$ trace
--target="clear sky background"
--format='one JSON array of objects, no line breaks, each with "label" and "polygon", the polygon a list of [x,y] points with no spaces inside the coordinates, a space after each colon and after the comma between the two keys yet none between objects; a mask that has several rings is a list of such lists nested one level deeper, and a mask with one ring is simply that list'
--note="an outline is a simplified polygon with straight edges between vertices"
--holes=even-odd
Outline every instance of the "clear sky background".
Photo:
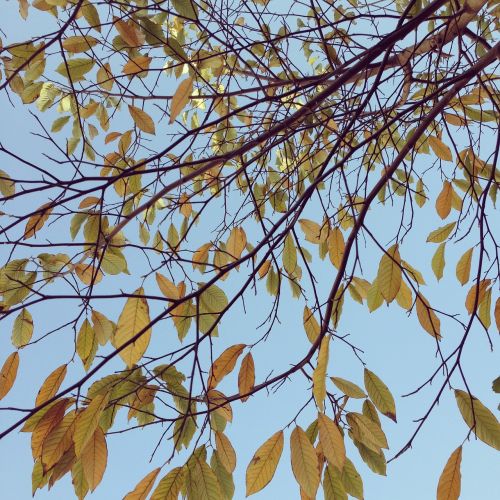
[{"label": "clear sky background", "polygon": [[[399,397],[420,385],[437,367],[434,340],[423,331],[414,315],[409,316],[397,305],[383,306],[370,315],[365,308],[346,298],[339,332],[351,334],[350,340],[364,350],[363,359],[368,367],[384,380],[396,397],[398,425],[384,418],[383,426],[389,441],[388,459],[406,442],[416,425],[413,421],[425,413],[439,386],[435,383],[416,396],[408,398]],[[468,432],[455,404],[453,392],[446,392],[441,403],[429,418],[411,450],[389,465],[387,478],[379,476],[369,471],[348,439],[348,455],[354,462],[364,480],[365,496],[368,500],[424,500],[434,498],[439,476],[451,452],[461,443]],[[275,393],[269,396],[261,392],[243,404],[233,403],[234,421],[226,430],[237,451],[238,463],[234,478],[236,485],[235,500],[243,499],[246,467],[255,451],[268,437],[286,424],[307,400],[310,393],[302,375],[295,375]],[[93,500],[119,499],[150,471],[164,462],[171,452],[171,443],[164,440],[151,463],[150,456],[161,434],[159,425],[144,429],[108,437],[108,466],[102,483],[89,498]],[[446,274],[438,284],[430,268],[430,261],[436,246],[423,244],[429,231],[441,225],[430,203],[418,214],[413,232],[402,248],[402,257],[424,272],[427,283],[426,293],[431,303],[448,312],[462,311],[468,287],[460,288],[453,273],[456,262],[467,246],[448,245]],[[252,351],[256,362],[257,380],[261,380],[272,371],[277,373],[302,357],[308,345],[302,326],[302,303],[292,299],[285,284],[279,323],[266,343]],[[8,405],[30,407],[42,381],[54,367],[70,358],[72,345],[63,335],[73,335],[67,331],[51,337],[33,348],[22,350],[20,372],[13,391],[2,402],[2,407]],[[481,442],[472,439],[464,445],[462,469],[462,500],[495,500],[500,498],[499,484],[500,462],[496,451]],[[32,463],[29,434],[15,432],[0,442],[0,498],[7,500],[25,500],[31,497],[31,473]],[[13,108],[3,93],[0,97],[0,142],[36,163],[43,163],[48,144],[31,134],[39,129],[17,97],[12,95]],[[498,398],[491,390],[491,382],[498,375],[499,355],[491,352],[484,333],[476,328],[470,336],[462,361],[471,391],[497,415]],[[234,343],[255,341],[261,334],[255,330],[270,299],[266,292],[246,297],[247,316],[239,306],[222,322],[220,344],[216,344],[217,353]],[[290,469],[287,431],[284,452],[274,480],[254,499],[299,499],[298,488]],[[362,366],[349,349],[334,341],[330,356],[329,374],[350,379],[362,386]],[[17,2],[3,0],[0,25],[10,42],[30,35],[23,26],[33,27],[33,21],[24,24],[17,13]],[[390,242],[398,223],[398,212],[388,207],[371,211],[368,222],[383,243]],[[51,324],[55,316],[59,324],[73,310],[67,302],[33,309],[35,329]],[[35,494],[38,499],[68,499],[74,497],[70,476],[65,476],[48,493],[46,489]],[[451,321],[442,320],[443,349],[447,352],[455,346],[462,333]],[[170,323],[162,323],[156,328],[150,351],[161,345],[164,336],[176,335]],[[0,361],[12,351],[9,329],[6,321],[0,331]],[[109,301],[97,307],[113,320],[118,317],[125,301]],[[325,297],[331,284],[327,277],[333,268],[328,264],[316,268],[321,273],[320,292]],[[380,256],[377,252],[364,269],[368,280],[374,278]],[[314,408],[310,404],[297,422],[305,428],[315,417]],[[81,376],[81,366],[78,359],[70,368],[65,385]],[[220,385],[223,392],[234,392],[235,378],[229,378]],[[135,280],[121,277],[120,287],[131,292]],[[18,167],[5,157],[0,157],[0,168],[8,170]],[[47,15],[38,27],[41,34],[52,28]],[[12,419],[2,411],[0,420],[2,430]],[[140,263],[130,262],[132,277],[140,272]],[[243,271],[229,280],[229,288],[243,277]],[[182,462],[175,460],[164,471],[184,462],[186,456],[182,454]],[[2,266],[8,256],[0,246]],[[113,429],[120,428],[125,422],[121,417]],[[454,378],[457,388],[464,389],[459,380]],[[123,366],[117,360],[112,367],[118,369]],[[492,335],[497,342],[498,336],[492,327]],[[421,155],[417,161],[431,161]]]}]

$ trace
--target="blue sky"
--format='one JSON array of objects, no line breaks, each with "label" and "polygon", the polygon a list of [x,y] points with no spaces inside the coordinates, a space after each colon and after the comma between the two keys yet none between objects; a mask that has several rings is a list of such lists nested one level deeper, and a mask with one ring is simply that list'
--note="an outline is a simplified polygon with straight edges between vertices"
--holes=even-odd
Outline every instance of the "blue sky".
[{"label": "blue sky", "polygon": [[[405,443],[415,426],[411,421],[423,415],[439,384],[428,387],[419,395],[409,398],[397,397],[416,388],[436,367],[434,340],[423,331],[414,314],[410,317],[396,305],[384,306],[370,315],[365,308],[347,299],[339,329],[364,351],[363,358],[369,368],[383,379],[396,397],[398,425],[385,418],[383,424],[390,443],[389,457]],[[359,458],[353,446],[348,447],[348,455],[355,463],[364,480],[365,498],[380,500],[418,500],[434,498],[439,475],[450,453],[461,444],[467,433],[451,392],[447,392],[415,441],[413,448],[388,467],[388,477],[374,475]],[[236,499],[244,498],[244,476],[246,467],[257,447],[286,424],[306,401],[310,394],[302,376],[294,375],[291,380],[269,397],[263,391],[243,404],[233,404],[234,421],[226,430],[238,453],[238,465],[235,473]],[[163,442],[152,463],[149,458],[162,430],[154,426],[146,429],[108,437],[109,458],[107,471],[100,486],[89,498],[100,500],[120,498],[151,470],[163,463],[170,453],[170,443]],[[448,246],[446,275],[438,284],[432,274],[429,262],[436,247],[424,244],[427,233],[441,224],[430,203],[419,214],[412,234],[402,247],[403,258],[422,271],[429,285],[426,296],[443,311],[462,311],[467,288],[460,288],[453,273],[455,264],[467,246]],[[302,304],[292,299],[286,285],[280,315],[280,321],[266,343],[253,350],[258,378],[262,379],[272,371],[276,373],[302,357],[308,343],[302,328]],[[71,344],[64,337],[69,331],[51,337],[35,347],[21,351],[21,370],[12,393],[2,401],[3,405],[30,406],[41,382],[53,368],[71,357]],[[493,500],[499,497],[498,476],[500,462],[495,450],[473,439],[464,446],[462,470],[462,500]],[[29,435],[15,432],[0,443],[0,467],[1,497],[7,500],[23,500],[31,497],[30,477],[32,464]],[[494,412],[499,400],[491,391],[491,382],[498,374],[499,356],[490,352],[485,333],[475,328],[464,352],[463,364],[472,392]],[[47,144],[29,134],[36,130],[36,125],[14,95],[15,111],[2,94],[0,104],[9,119],[0,121],[0,142],[35,162],[42,161]],[[255,332],[263,309],[270,304],[267,293],[246,296],[247,316],[239,305],[222,324],[219,350],[238,342],[252,342],[261,334]],[[252,498],[258,499],[286,499],[299,498],[297,485],[291,473],[287,445],[275,477],[269,486]],[[362,366],[346,347],[334,342],[330,356],[329,374],[350,379],[362,385]],[[383,243],[388,244],[397,228],[398,212],[387,208],[373,210],[367,222]],[[9,2],[3,7],[1,27],[6,31],[8,40],[23,38],[23,28],[17,12],[17,2]],[[36,327],[51,324],[56,314],[58,322],[73,311],[65,303],[32,309]],[[72,498],[71,478],[67,477],[57,483],[51,491],[37,491],[36,499]],[[442,320],[443,349],[455,347],[461,333],[451,321]],[[7,321],[0,333],[0,359],[4,359],[12,350]],[[317,270],[322,276],[319,290],[325,297],[331,284],[327,277],[330,272],[334,278],[331,266],[318,264]],[[156,329],[151,350],[162,343],[162,335],[176,335],[170,323],[162,323]],[[123,300],[101,304],[109,318],[117,319],[123,305]],[[373,279],[381,254],[374,254],[373,260],[365,262],[366,279]],[[316,417],[311,404],[301,415],[299,422],[304,428]],[[70,369],[66,384],[78,378],[81,368],[78,360]],[[234,377],[220,384],[223,391],[234,392]],[[120,278],[120,287],[132,289],[135,280]],[[131,262],[131,274],[140,272],[139,263]],[[243,274],[229,279],[228,286],[232,288]],[[2,412],[0,420],[4,429],[9,418]],[[174,461],[166,471],[185,460],[185,454],[180,461]],[[10,161],[5,170],[19,168]],[[113,364],[114,370],[122,367],[118,361]],[[455,378],[456,388],[464,388]],[[418,161],[429,161],[422,155]],[[40,33],[47,27],[39,25]]]}]

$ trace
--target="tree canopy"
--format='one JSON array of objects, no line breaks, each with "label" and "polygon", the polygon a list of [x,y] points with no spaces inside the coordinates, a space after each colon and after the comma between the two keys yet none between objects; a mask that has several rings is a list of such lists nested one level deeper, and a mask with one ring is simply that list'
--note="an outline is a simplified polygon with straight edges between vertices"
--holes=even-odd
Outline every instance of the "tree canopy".
[{"label": "tree canopy", "polygon": [[[31,434],[33,494],[69,475],[79,500],[98,488],[106,469],[110,434],[125,445],[128,433],[151,427],[157,436],[144,444],[162,462],[137,484],[120,484],[126,500],[214,500],[240,498],[262,491],[273,478],[282,454],[289,456],[289,474],[297,481],[297,499],[364,499],[362,474],[386,474],[386,464],[409,452],[448,393],[454,394],[453,410],[465,425],[435,487],[438,500],[460,498],[461,460],[471,438],[500,450],[500,425],[492,409],[478,398],[463,361],[466,352],[488,353],[498,342],[500,319],[497,193],[500,184],[499,149],[498,31],[500,6],[497,0],[302,0],[18,0],[18,11],[29,36],[21,38],[0,23],[0,83],[3,127],[9,128],[9,116],[22,115],[33,141],[21,148],[0,138],[0,232],[1,236],[0,311],[3,337],[11,335],[10,349],[0,358],[1,439],[19,430]],[[390,446],[389,420],[397,423],[399,394],[366,363],[365,334],[350,330],[352,314],[369,316],[384,306],[406,328],[408,350],[417,336],[426,336],[428,353],[407,398],[425,391],[426,403],[403,447]],[[297,404],[272,417],[276,432],[257,443],[250,463],[241,463],[229,435],[245,432],[232,417],[251,398],[269,399],[282,390],[293,392]],[[33,382],[28,408],[19,403],[16,380],[31,370],[23,359],[48,343],[51,357],[41,359],[47,378]],[[275,337],[298,347],[291,359],[270,347]],[[350,360],[351,370],[342,374],[332,362],[332,353]],[[232,480],[235,468],[245,469],[245,485]],[[443,308],[443,296],[452,297],[453,309]],[[272,370],[260,360],[274,357]],[[385,356],[399,355],[387,345]],[[282,319],[294,327],[283,332]],[[431,248],[433,258],[421,259]]]}]

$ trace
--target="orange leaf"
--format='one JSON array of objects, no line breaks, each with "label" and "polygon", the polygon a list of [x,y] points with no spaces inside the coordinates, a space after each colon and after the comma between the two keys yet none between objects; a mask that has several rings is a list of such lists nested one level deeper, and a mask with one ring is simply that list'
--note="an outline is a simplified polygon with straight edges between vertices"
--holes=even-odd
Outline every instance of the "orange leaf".
[{"label": "orange leaf", "polygon": [[12,352],[8,357],[4,363],[0,372],[0,400],[4,398],[11,389],[15,381],[19,364],[19,356],[18,352]]}]

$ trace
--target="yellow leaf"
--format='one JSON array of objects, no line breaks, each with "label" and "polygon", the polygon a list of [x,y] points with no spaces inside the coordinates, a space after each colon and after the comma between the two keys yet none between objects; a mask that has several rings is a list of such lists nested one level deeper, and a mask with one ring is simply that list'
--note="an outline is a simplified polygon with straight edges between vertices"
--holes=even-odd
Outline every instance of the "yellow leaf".
[{"label": "yellow leaf", "polygon": [[42,228],[52,212],[53,208],[49,208],[52,202],[50,202],[43,205],[29,218],[25,229],[23,238],[24,240],[28,239],[32,237]]},{"label": "yellow leaf", "polygon": [[378,423],[373,421],[365,415],[353,412],[347,414],[346,418],[355,439],[377,453],[379,453],[381,448],[388,448],[387,440],[386,437]]},{"label": "yellow leaf", "polygon": [[149,57],[141,55],[142,56],[135,57],[131,59],[124,65],[122,69],[122,73],[126,75],[131,75],[139,73],[143,71],[147,71],[149,69],[150,63],[152,59]]},{"label": "yellow leaf", "polygon": [[65,38],[62,42],[63,47],[67,52],[74,53],[78,53],[85,52],[99,43],[97,39],[91,36],[88,35],[84,36],[72,36]]},{"label": "yellow leaf", "polygon": [[313,373],[313,394],[316,404],[322,412],[324,408],[324,400],[326,396],[326,374],[329,356],[329,345],[330,337],[326,336],[322,339],[319,351],[317,365]]},{"label": "yellow leaf", "polygon": [[43,442],[41,454],[41,460],[46,470],[52,468],[73,445],[73,440],[74,426],[76,415],[76,411],[71,411],[52,429]]},{"label": "yellow leaf", "polygon": [[184,108],[189,101],[189,99],[193,91],[193,77],[189,77],[181,82],[178,87],[173,96],[171,104],[170,116],[169,123],[172,124]]},{"label": "yellow leaf", "polygon": [[363,390],[357,385],[352,382],[342,378],[338,377],[329,377],[332,381],[338,388],[340,390],[346,395],[351,398],[358,399],[366,398],[367,397]]},{"label": "yellow leaf", "polygon": [[455,390],[456,401],[461,414],[466,424],[474,433],[477,437],[485,443],[494,448],[500,451],[500,424],[494,414],[476,398],[464,391],[459,390]]},{"label": "yellow leaf", "polygon": [[453,159],[452,154],[450,148],[439,139],[434,136],[429,136],[428,139],[429,144],[436,156],[442,160],[447,161],[452,161]]},{"label": "yellow leaf", "polygon": [[364,384],[370,398],[378,410],[396,423],[396,408],[394,399],[389,389],[384,383],[376,374],[365,368],[364,373]]},{"label": "yellow leaf", "polygon": [[289,233],[285,239],[283,253],[282,258],[284,270],[290,275],[294,275],[297,267],[297,250],[293,240],[293,236]]},{"label": "yellow leaf", "polygon": [[411,290],[404,280],[402,280],[400,289],[396,298],[397,303],[403,308],[407,310],[411,308],[413,301],[412,294]]},{"label": "yellow leaf", "polygon": [[431,264],[434,273],[438,281],[442,278],[444,270],[445,264],[445,248],[446,242],[442,242],[438,247],[432,259]]},{"label": "yellow leaf", "polygon": [[440,321],[436,314],[431,308],[427,300],[421,294],[417,294],[416,300],[416,304],[417,316],[421,325],[424,329],[428,333],[439,340],[441,338],[440,329]]},{"label": "yellow leaf", "polygon": [[[187,491],[187,498],[195,500],[221,500],[221,493],[218,481],[214,473],[205,460],[195,454],[190,458],[187,469],[187,476],[185,484]],[[173,497],[172,500],[173,500],[178,497]]]},{"label": "yellow leaf", "polygon": [[272,436],[262,445],[258,448],[248,466],[246,472],[246,497],[261,490],[272,480],[282,453],[283,449],[284,440],[282,431],[279,431]]},{"label": "yellow leaf", "polygon": [[63,364],[50,373],[43,383],[38,392],[35,403],[35,406],[38,406],[54,397],[59,389],[66,375],[67,371],[67,365]]},{"label": "yellow leaf", "polygon": [[178,289],[173,282],[168,279],[159,273],[156,273],[156,280],[159,288],[163,295],[168,298],[175,300],[180,298],[180,294]]},{"label": "yellow leaf", "polygon": [[33,319],[30,313],[27,309],[23,308],[19,314],[14,321],[12,333],[12,342],[15,347],[19,348],[29,343],[32,337],[33,333]]},{"label": "yellow leaf", "polygon": [[329,257],[333,265],[338,269],[342,260],[344,254],[345,246],[344,238],[342,232],[338,227],[334,227],[331,231],[328,240],[328,245]]},{"label": "yellow leaf", "polygon": [[222,379],[233,370],[238,359],[246,345],[244,344],[237,344],[226,349],[214,362],[211,369],[208,382],[208,388],[211,389],[215,388]]},{"label": "yellow leaf", "polygon": [[445,219],[449,214],[451,210],[452,204],[452,197],[453,189],[451,183],[448,181],[444,181],[442,190],[438,196],[436,200],[435,207],[437,212],[441,219]]},{"label": "yellow leaf", "polygon": [[87,370],[94,357],[97,346],[97,340],[93,329],[89,321],[85,319],[79,331],[77,338],[76,347],[76,351],[85,367]]},{"label": "yellow leaf", "polygon": [[335,467],[328,465],[325,469],[323,480],[324,500],[347,500],[347,495],[345,491],[344,487],[342,483],[340,471]]},{"label": "yellow leaf", "polygon": [[385,300],[389,303],[393,301],[396,297],[400,288],[402,276],[401,267],[401,260],[397,243],[389,248],[380,261],[377,277],[377,281],[379,288],[379,290]]},{"label": "yellow leaf", "polygon": [[145,40],[144,34],[139,30],[135,22],[133,21],[126,22],[114,17],[113,19],[114,25],[124,42],[130,47],[137,47],[143,44]]},{"label": "yellow leaf", "polygon": [[500,333],[500,299],[499,297],[496,301],[494,314],[495,318],[495,323],[496,321],[497,328],[499,331]]},{"label": "yellow leaf", "polygon": [[80,203],[78,208],[82,209],[94,206],[100,203],[101,199],[97,197],[91,196],[84,198]]},{"label": "yellow leaf", "polygon": [[146,133],[155,135],[155,127],[154,123],[152,119],[146,112],[139,108],[131,105],[127,106],[130,114],[133,119],[136,126],[141,130]]},{"label": "yellow leaf", "polygon": [[109,393],[96,395],[85,409],[78,414],[75,425],[74,440],[75,452],[77,457],[80,457],[87,444],[93,436],[96,429],[99,423],[99,420],[109,400]]},{"label": "yellow leaf", "polygon": [[226,244],[226,251],[236,260],[240,258],[245,247],[247,243],[246,232],[240,227],[236,227],[232,229],[229,237]]},{"label": "yellow leaf", "polygon": [[426,241],[436,243],[440,243],[446,240],[456,226],[456,222],[452,222],[433,231],[429,234]]},{"label": "yellow leaf", "polygon": [[[252,391],[255,383],[255,369],[253,357],[250,352],[245,355],[242,361],[240,369],[238,376],[238,386],[239,394],[242,395],[247,394]],[[250,397],[248,395],[240,398],[241,401],[244,402]]]},{"label": "yellow leaf", "polygon": [[111,338],[113,334],[114,330],[114,325],[105,315],[94,309],[93,308],[91,318],[92,318],[93,326],[94,331],[99,344],[103,345],[107,343]]},{"label": "yellow leaf", "polygon": [[110,91],[112,90],[114,82],[114,77],[111,71],[110,63],[106,63],[101,66],[97,72],[96,81],[99,86],[105,90]]},{"label": "yellow leaf", "polygon": [[320,236],[321,232],[321,226],[315,222],[306,219],[302,219],[298,221],[301,227],[301,228],[305,235],[307,241],[318,244],[321,242]]},{"label": "yellow leaf", "polygon": [[460,446],[450,456],[440,476],[437,491],[437,500],[458,500],[460,496],[461,484],[461,474],[460,469],[462,454],[462,447]]},{"label": "yellow leaf", "polygon": [[320,333],[320,326],[318,322],[314,316],[311,310],[305,305],[303,316],[303,322],[305,331],[308,338],[311,343],[314,343],[316,339]]},{"label": "yellow leaf", "polygon": [[151,335],[150,320],[148,303],[143,296],[145,290],[141,287],[133,293],[141,297],[131,297],[127,301],[118,320],[114,341],[114,345],[118,348],[128,342],[136,335],[142,332],[138,338],[119,353],[126,365],[130,368],[140,360],[148,347]]},{"label": "yellow leaf", "polygon": [[[167,475],[162,478],[151,496],[151,500],[177,500],[180,492],[185,482],[185,468],[177,467],[170,471]],[[141,500],[147,497],[134,497],[123,499],[126,500]]]},{"label": "yellow leaf", "polygon": [[491,282],[491,279],[485,279],[480,282],[478,287],[475,283],[471,288],[468,293],[466,298],[465,305],[470,316],[474,310],[474,305],[479,306],[482,302],[486,296],[486,292]]},{"label": "yellow leaf", "polygon": [[98,426],[95,430],[94,434],[86,445],[82,452],[81,459],[84,475],[90,490],[93,492],[101,481],[107,464],[107,447],[104,433],[100,427]]},{"label": "yellow leaf", "polygon": [[229,473],[233,473],[236,466],[236,455],[235,451],[228,438],[221,432],[216,431],[215,436],[216,447],[219,459],[221,463],[224,467]]},{"label": "yellow leaf", "polygon": [[160,468],[156,468],[145,476],[136,486],[133,491],[129,492],[124,498],[123,500],[146,500],[148,496],[161,469]]},{"label": "yellow leaf", "polygon": [[339,471],[343,470],[346,458],[346,453],[344,441],[341,433],[336,423],[324,414],[319,412],[318,419],[319,439],[325,456],[330,464],[338,468]]},{"label": "yellow leaf", "polygon": [[90,264],[83,263],[79,263],[75,265],[75,271],[78,277],[83,283],[87,285],[91,285],[98,284],[102,279],[103,275],[101,271]]},{"label": "yellow leaf", "polygon": [[298,425],[292,432],[290,439],[290,447],[292,471],[299,485],[309,497],[314,498],[319,485],[320,479],[318,463],[318,459],[314,448],[303,429]]},{"label": "yellow leaf", "polygon": [[31,442],[33,458],[38,458],[41,456],[45,440],[51,432],[63,419],[67,404],[65,400],[59,400],[56,404],[49,409],[42,417],[33,431]]},{"label": "yellow leaf", "polygon": [[8,393],[11,389],[15,381],[19,364],[19,354],[17,351],[10,354],[7,358],[2,367],[0,371],[0,400],[4,398]]},{"label": "yellow leaf", "polygon": [[459,282],[463,285],[469,281],[471,266],[473,252],[473,248],[468,249],[461,257],[458,262],[456,266],[456,276]]}]

